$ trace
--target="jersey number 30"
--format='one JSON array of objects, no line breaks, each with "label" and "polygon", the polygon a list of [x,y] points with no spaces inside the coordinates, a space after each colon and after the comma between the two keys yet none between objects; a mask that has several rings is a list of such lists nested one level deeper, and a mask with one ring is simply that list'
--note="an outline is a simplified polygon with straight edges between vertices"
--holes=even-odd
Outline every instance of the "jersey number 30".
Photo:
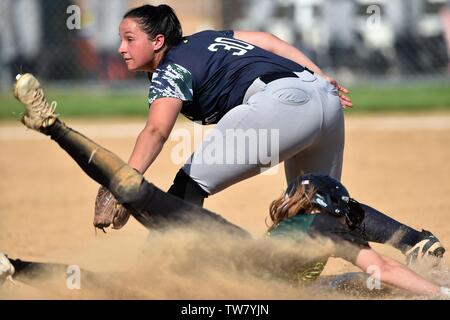
[{"label": "jersey number 30", "polygon": [[219,37],[214,40],[215,42],[208,47],[208,50],[215,52],[221,47],[225,50],[230,51],[235,51],[231,54],[233,55],[240,56],[244,55],[248,51],[254,49],[254,46],[243,41],[242,41],[235,39],[229,38]]}]

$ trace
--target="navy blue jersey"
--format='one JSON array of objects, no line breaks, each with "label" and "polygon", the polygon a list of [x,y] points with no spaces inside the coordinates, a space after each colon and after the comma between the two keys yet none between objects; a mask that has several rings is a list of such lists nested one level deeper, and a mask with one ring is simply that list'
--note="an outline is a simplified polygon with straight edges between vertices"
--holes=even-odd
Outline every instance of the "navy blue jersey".
[{"label": "navy blue jersey", "polygon": [[181,44],[169,50],[152,76],[152,80],[149,90],[149,104],[161,97],[173,97],[184,101],[181,113],[190,119],[205,124],[215,124],[231,109],[241,104],[247,89],[256,78],[266,73],[292,71],[300,72],[304,70],[301,65],[243,41],[233,38],[233,31],[205,31],[185,37]]}]

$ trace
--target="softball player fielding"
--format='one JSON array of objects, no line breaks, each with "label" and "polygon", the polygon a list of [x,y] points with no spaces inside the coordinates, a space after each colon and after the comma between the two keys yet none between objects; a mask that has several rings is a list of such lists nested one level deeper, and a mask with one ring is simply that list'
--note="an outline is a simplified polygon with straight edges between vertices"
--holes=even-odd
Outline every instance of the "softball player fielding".
[{"label": "softball player fielding", "polygon": [[[138,137],[128,165],[141,173],[145,172],[157,157],[173,128],[177,115],[181,113],[190,119],[205,124],[216,124],[214,131],[191,156],[176,176],[168,192],[189,202],[202,206],[205,198],[222,190],[231,185],[260,173],[265,167],[260,155],[246,155],[246,163],[204,163],[210,150],[223,150],[223,159],[234,159],[235,148],[221,144],[227,140],[227,132],[254,130],[277,130],[279,134],[278,149],[270,157],[284,162],[287,184],[304,172],[313,172],[327,175],[340,180],[342,168],[345,133],[342,107],[352,107],[352,101],[345,95],[348,91],[327,75],[298,49],[268,33],[230,30],[220,31],[208,30],[184,37],[181,25],[174,11],[167,5],[154,6],[145,5],[130,10],[124,16],[119,28],[121,43],[118,50],[130,71],[143,71],[152,74],[148,97],[149,109],[146,125]],[[440,243],[431,233],[412,229],[367,206],[362,206],[366,212],[365,224],[370,241],[385,243],[399,234],[404,235],[392,245],[407,255],[412,263],[426,251],[440,256],[443,252]]]}]

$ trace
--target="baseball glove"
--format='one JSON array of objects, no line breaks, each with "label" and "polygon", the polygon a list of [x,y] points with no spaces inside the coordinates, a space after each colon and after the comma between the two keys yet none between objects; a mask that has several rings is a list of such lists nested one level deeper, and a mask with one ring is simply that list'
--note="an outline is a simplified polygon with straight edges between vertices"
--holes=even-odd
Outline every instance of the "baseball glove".
[{"label": "baseball glove", "polygon": [[108,227],[112,224],[112,229],[119,229],[123,227],[127,222],[130,216],[130,214],[115,198],[107,188],[100,186],[95,202],[94,227],[101,229],[105,232],[104,228]]}]

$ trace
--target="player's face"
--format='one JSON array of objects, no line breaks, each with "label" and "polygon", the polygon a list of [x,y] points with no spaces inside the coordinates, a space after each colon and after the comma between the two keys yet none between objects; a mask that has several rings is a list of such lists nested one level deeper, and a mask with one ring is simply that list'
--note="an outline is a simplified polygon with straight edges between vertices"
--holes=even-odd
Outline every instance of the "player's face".
[{"label": "player's face", "polygon": [[155,59],[155,46],[153,41],[148,38],[147,34],[143,32],[136,21],[127,17],[121,22],[119,30],[119,35],[121,39],[121,43],[118,51],[121,55],[130,71],[142,71],[153,72],[156,66]]}]

